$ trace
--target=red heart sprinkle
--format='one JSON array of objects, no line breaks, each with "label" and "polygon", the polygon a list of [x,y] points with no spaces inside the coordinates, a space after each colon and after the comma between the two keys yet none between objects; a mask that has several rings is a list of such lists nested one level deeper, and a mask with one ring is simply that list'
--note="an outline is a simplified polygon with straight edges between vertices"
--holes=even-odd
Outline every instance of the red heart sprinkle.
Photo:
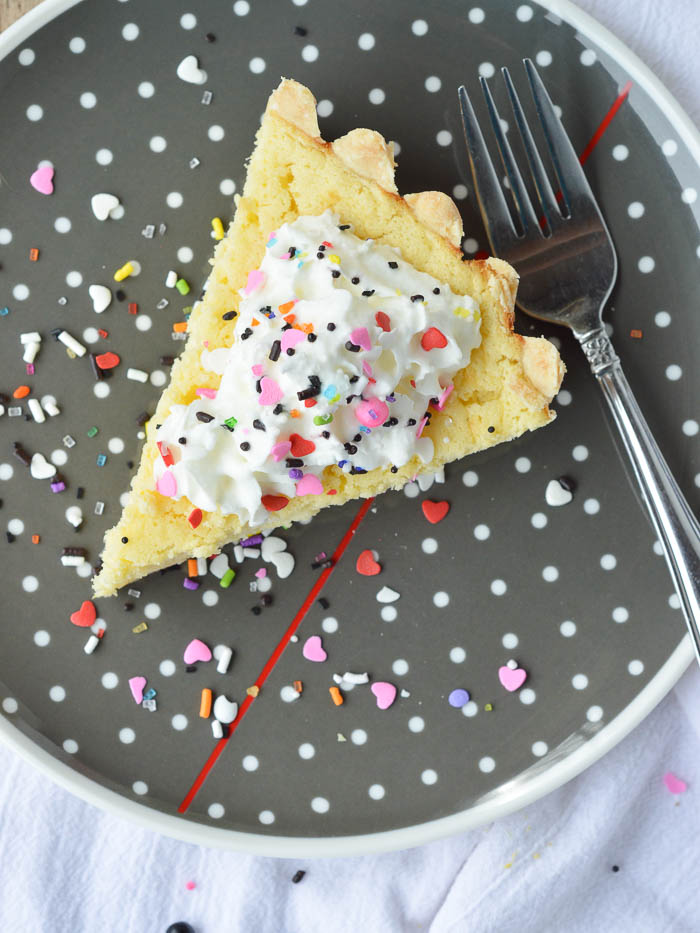
[{"label": "red heart sprinkle", "polygon": [[424,350],[428,351],[435,348],[444,348],[447,344],[447,339],[441,331],[435,327],[430,327],[423,335],[421,339],[421,345]]},{"label": "red heart sprinkle", "polygon": [[356,566],[357,572],[363,575],[372,576],[379,574],[381,571],[381,566],[374,558],[372,551],[367,549],[361,552],[357,559]]},{"label": "red heart sprinkle", "polygon": [[79,610],[71,614],[70,621],[75,625],[81,627],[89,627],[94,623],[97,617],[97,611],[92,601],[86,599],[82,604]]},{"label": "red heart sprinkle", "polygon": [[164,463],[166,467],[174,465],[174,460],[169,450],[165,444],[161,441],[157,441],[157,446]]},{"label": "red heart sprinkle", "polygon": [[286,496],[264,495],[261,500],[263,505],[266,509],[268,511],[274,512],[283,509],[288,504],[289,500]]},{"label": "red heart sprinkle", "polygon": [[391,330],[391,322],[389,317],[386,313],[382,311],[378,311],[375,316],[375,322],[383,331],[388,332]]},{"label": "red heart sprinkle", "polygon": [[192,528],[195,529],[198,527],[202,520],[203,515],[201,509],[196,508],[191,511],[188,517],[188,521]]},{"label": "red heart sprinkle", "polygon": [[440,501],[424,500],[421,505],[423,513],[426,518],[430,523],[435,524],[443,520],[447,514],[450,508],[449,502],[445,501]]},{"label": "red heart sprinkle", "polygon": [[115,353],[111,351],[106,352],[96,356],[96,362],[98,367],[103,370],[108,370],[117,366],[121,361],[119,356]]},{"label": "red heart sprinkle", "polygon": [[298,434],[295,433],[290,435],[291,451],[292,457],[297,458],[303,457],[313,452],[316,448],[313,442],[305,439]]}]

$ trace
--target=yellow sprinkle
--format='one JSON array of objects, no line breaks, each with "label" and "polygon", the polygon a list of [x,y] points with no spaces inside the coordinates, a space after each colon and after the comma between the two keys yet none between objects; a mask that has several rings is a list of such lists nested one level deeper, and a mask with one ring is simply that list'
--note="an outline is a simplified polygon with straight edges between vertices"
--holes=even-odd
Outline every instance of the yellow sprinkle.
[{"label": "yellow sprinkle", "polygon": [[71,359],[77,359],[76,355],[70,348],[66,348],[66,352],[67,356]]},{"label": "yellow sprinkle", "polygon": [[211,224],[215,239],[219,240],[223,239],[224,235],[224,229],[222,221],[219,217],[212,218]]},{"label": "yellow sprinkle", "polygon": [[538,859],[541,857],[539,853],[534,853],[533,855],[533,859]]},{"label": "yellow sprinkle", "polygon": [[130,260],[114,273],[114,280],[118,282],[122,281],[134,273],[134,268]]},{"label": "yellow sprinkle", "polygon": [[246,689],[246,694],[253,697],[253,698],[257,697],[260,691],[258,685],[252,685]]},{"label": "yellow sprinkle", "polygon": [[508,869],[512,867],[512,863],[506,863],[503,867]]},{"label": "yellow sprinkle", "polygon": [[136,634],[142,633],[148,629],[148,625],[144,620],[132,628],[132,632]]},{"label": "yellow sprinkle", "polygon": [[329,254],[328,259],[331,263],[340,264],[340,258],[338,255],[334,254]]}]

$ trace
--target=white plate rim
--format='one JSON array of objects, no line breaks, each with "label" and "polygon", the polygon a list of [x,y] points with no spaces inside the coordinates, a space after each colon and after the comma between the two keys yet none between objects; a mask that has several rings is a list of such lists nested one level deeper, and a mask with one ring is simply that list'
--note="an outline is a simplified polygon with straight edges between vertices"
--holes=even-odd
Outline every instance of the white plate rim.
[{"label": "white plate rim", "polygon": [[[6,718],[0,715],[0,740],[54,782],[88,802],[116,816],[132,820],[143,827],[189,843],[281,858],[343,857],[372,854],[418,846],[483,825],[526,806],[573,779],[618,744],[657,706],[691,664],[694,654],[690,638],[687,634],[657,673],[628,706],[595,735],[563,759],[525,780],[514,779],[515,793],[481,802],[459,813],[399,829],[355,836],[319,837],[292,837],[257,834],[225,829],[161,812],[113,791],[59,760]],[[590,39],[626,70],[631,79],[661,108],[700,167],[700,133],[668,89],[632,51],[600,23],[569,0],[533,0],[578,30],[582,36]],[[31,35],[82,0],[45,0],[0,34],[0,61]]]}]

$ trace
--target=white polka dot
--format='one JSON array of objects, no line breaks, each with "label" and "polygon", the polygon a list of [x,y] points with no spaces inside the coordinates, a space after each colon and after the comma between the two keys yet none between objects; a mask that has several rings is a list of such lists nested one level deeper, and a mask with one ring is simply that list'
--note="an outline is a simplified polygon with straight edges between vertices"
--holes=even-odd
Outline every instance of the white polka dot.
[{"label": "white polka dot", "polygon": [[433,769],[425,769],[421,774],[421,780],[424,784],[429,785],[433,785],[437,782],[438,778],[437,772]]},{"label": "white polka dot", "polygon": [[219,594],[215,590],[209,589],[202,592],[202,601],[205,606],[211,607],[217,604],[219,600]]},{"label": "white polka dot", "polygon": [[236,0],[233,5],[233,11],[235,15],[240,16],[244,16],[248,14],[250,10],[250,5],[248,0]]},{"label": "white polka dot", "polygon": [[692,205],[697,199],[697,189],[690,187],[688,187],[682,190],[681,199],[685,204]]},{"label": "white polka dot", "polygon": [[676,610],[680,609],[681,602],[678,596],[675,592],[670,595],[668,600],[668,604],[672,609]]},{"label": "white polka dot", "polygon": [[82,337],[85,342],[91,344],[96,343],[100,338],[100,336],[97,329],[91,326],[86,328],[85,328],[82,334]]},{"label": "white polka dot", "polygon": [[298,749],[298,753],[301,758],[305,760],[309,760],[314,757],[315,753],[315,749],[313,744],[307,742],[301,744]]},{"label": "white polka dot", "polygon": [[655,267],[655,261],[652,257],[648,256],[644,256],[639,259],[638,263],[638,267],[639,271],[645,274],[652,272]]},{"label": "white polka dot", "polygon": [[482,8],[475,7],[469,10],[468,17],[472,24],[480,24],[485,20],[485,14]]},{"label": "white polka dot", "polygon": [[481,77],[488,79],[492,77],[495,73],[495,66],[490,62],[486,61],[479,64],[478,68],[478,72]]},{"label": "white polka dot", "polygon": [[174,715],[171,720],[171,724],[174,729],[178,731],[182,731],[187,727],[188,723],[187,717],[183,714],[179,713]]},{"label": "white polka dot", "polygon": [[169,207],[173,209],[177,209],[182,205],[183,201],[183,197],[181,193],[176,191],[168,193],[166,197],[166,202]]},{"label": "white polka dot", "polygon": [[571,404],[572,399],[572,395],[570,391],[565,389],[560,391],[555,398],[556,403],[565,406]]},{"label": "white polka dot", "polygon": [[55,685],[50,688],[49,692],[49,696],[52,701],[57,702],[62,702],[66,696],[66,692],[64,687],[60,685]]},{"label": "white polka dot", "polygon": [[12,241],[13,237],[12,232],[7,228],[0,228],[0,245],[8,245]]},{"label": "white polka dot", "polygon": [[553,565],[549,565],[544,567],[542,571],[542,575],[543,579],[547,582],[555,582],[559,577],[559,572],[557,568]]},{"label": "white polka dot", "polygon": [[441,79],[436,76],[430,76],[426,78],[424,83],[425,89],[429,92],[434,93],[440,91],[442,84]]},{"label": "white polka dot", "polygon": [[154,370],[150,375],[149,380],[151,384],[156,387],[162,387],[167,383],[167,377],[164,371],[158,370]]},{"label": "white polka dot", "polygon": [[101,399],[105,398],[109,396],[111,390],[109,384],[105,381],[101,381],[95,383],[93,387],[93,393],[96,397]]},{"label": "white polka dot", "polygon": [[600,504],[598,500],[594,498],[589,498],[584,501],[583,506],[585,513],[589,515],[593,515],[597,514],[600,510]]},{"label": "white polka dot", "polygon": [[169,677],[175,674],[177,669],[176,665],[174,661],[169,659],[164,659],[161,663],[160,661],[159,670],[160,674],[165,677]]},{"label": "white polka dot", "polygon": [[135,323],[136,329],[142,332],[148,331],[152,326],[152,321],[151,317],[145,314],[140,313],[136,316]]},{"label": "white polka dot", "polygon": [[626,145],[621,144],[615,145],[612,150],[612,155],[614,159],[618,161],[622,161],[626,160],[629,154],[629,151]]},{"label": "white polka dot", "polygon": [[108,449],[110,453],[114,454],[118,454],[122,453],[125,447],[124,441],[120,438],[116,437],[112,437],[108,442]]},{"label": "white polka dot", "polygon": [[40,647],[45,647],[50,643],[51,637],[48,631],[44,630],[37,630],[34,634],[33,639],[35,644]]},{"label": "white polka dot", "polygon": [[534,528],[540,530],[547,526],[548,520],[547,516],[541,512],[536,512],[531,517],[531,523]]},{"label": "white polka dot", "polygon": [[161,613],[160,605],[154,602],[150,602],[144,606],[143,613],[147,619],[154,620],[160,617]]},{"label": "white polka dot", "polygon": [[414,498],[418,496],[420,491],[420,488],[416,482],[409,482],[404,485],[403,490],[404,495],[409,498]]},{"label": "white polka dot", "polygon": [[495,767],[496,763],[494,759],[490,756],[486,756],[479,759],[478,766],[481,771],[485,773],[489,773],[493,771]]},{"label": "white polka dot", "polygon": [[452,662],[457,664],[462,663],[466,660],[466,652],[464,648],[459,646],[456,646],[451,649],[449,653],[449,657]]},{"label": "white polka dot", "polygon": [[617,623],[623,623],[627,622],[629,618],[629,614],[628,610],[624,607],[616,607],[612,612],[612,619]]},{"label": "white polka dot", "polygon": [[372,784],[368,789],[368,794],[371,799],[376,800],[381,800],[385,795],[385,788],[380,784]]},{"label": "white polka dot", "polygon": [[351,733],[350,737],[353,744],[358,745],[364,745],[367,741],[368,736],[366,730],[359,728],[355,728]]},{"label": "white polka dot", "polygon": [[309,63],[315,62],[319,56],[319,51],[316,45],[311,44],[307,44],[302,48],[301,55],[303,60]]},{"label": "white polka dot", "polygon": [[671,364],[666,368],[665,372],[666,378],[672,381],[678,381],[682,376],[682,369],[679,365],[675,364]]},{"label": "white polka dot", "polygon": [[14,535],[19,535],[23,532],[25,527],[24,523],[21,519],[17,518],[13,518],[8,522],[7,527],[8,532]]},{"label": "white polka dot", "polygon": [[311,801],[311,807],[314,812],[321,814],[325,814],[330,808],[329,802],[326,798],[318,796],[320,797],[314,797]]},{"label": "white polka dot", "polygon": [[236,184],[234,180],[228,178],[222,180],[219,185],[219,189],[220,193],[226,196],[231,196],[235,193],[236,189]]},{"label": "white polka dot", "polygon": [[23,283],[19,283],[13,287],[12,293],[15,300],[20,301],[26,300],[29,297],[30,291],[27,285]]},{"label": "white polka dot", "polygon": [[535,55],[536,62],[539,66],[543,67],[547,67],[551,64],[552,60],[552,54],[547,50],[541,50]]},{"label": "white polka dot", "polygon": [[92,92],[85,92],[80,95],[80,105],[85,109],[93,109],[97,103],[97,99],[96,95]]},{"label": "white polka dot", "polygon": [[113,672],[106,672],[102,675],[101,682],[105,689],[113,689],[117,686],[119,682],[119,678],[117,674]]},{"label": "white polka dot", "polygon": [[426,21],[422,19],[418,19],[413,22],[411,28],[414,35],[419,36],[425,35],[428,31],[428,25]]},{"label": "white polka dot", "polygon": [[332,102],[327,99],[323,99],[318,102],[317,106],[317,110],[318,116],[323,118],[328,117],[333,113],[334,106]]},{"label": "white polka dot", "polygon": [[330,634],[335,633],[338,629],[338,620],[334,617],[327,617],[322,620],[321,626],[324,632]]},{"label": "white polka dot", "polygon": [[582,65],[587,66],[592,66],[595,62],[597,58],[595,51],[591,49],[586,49],[581,52],[579,59]]},{"label": "white polka dot", "polygon": [[501,579],[496,579],[491,582],[490,588],[493,595],[499,596],[504,595],[507,589],[506,583]]},{"label": "white polka dot", "polygon": [[603,709],[598,705],[594,705],[589,708],[586,713],[587,720],[593,723],[598,722],[602,719],[603,715]]},{"label": "white polka dot", "polygon": [[637,659],[638,660],[632,660],[628,665],[628,672],[633,676],[637,676],[641,674],[644,669],[644,665],[642,661]]},{"label": "white polka dot", "polygon": [[425,723],[423,718],[417,715],[411,717],[408,721],[408,727],[411,732],[415,733],[419,733],[423,731],[425,727]]},{"label": "white polka dot", "polygon": [[467,198],[468,194],[468,190],[465,185],[460,183],[454,186],[452,190],[453,197],[458,200],[463,200]]},{"label": "white polka dot", "polygon": [[75,569],[76,573],[79,577],[86,578],[91,576],[93,572],[91,565],[87,561],[82,564],[78,565]]},{"label": "white polka dot", "polygon": [[75,288],[80,286],[83,282],[83,276],[79,271],[73,270],[67,273],[66,278],[66,284],[70,287]]},{"label": "white polka dot", "polygon": [[275,816],[273,812],[269,810],[264,810],[259,813],[258,818],[260,822],[264,825],[270,825],[275,821]]},{"label": "white polka dot", "polygon": [[223,817],[225,812],[225,808],[220,802],[215,802],[210,804],[207,810],[209,817],[213,819],[219,819]]},{"label": "white polka dot", "polygon": [[519,642],[518,636],[513,633],[506,633],[502,638],[502,643],[505,649],[512,649],[516,648]]},{"label": "white polka dot", "polygon": [[478,524],[474,529],[474,537],[478,540],[483,541],[487,540],[490,536],[491,532],[489,527],[484,524]]},{"label": "white polka dot", "polygon": [[548,745],[543,741],[536,741],[531,748],[532,754],[537,757],[542,757],[547,754],[548,749]]},{"label": "white polka dot", "polygon": [[210,126],[208,130],[208,136],[210,140],[216,142],[220,141],[224,138],[225,134],[224,128],[219,125],[215,124]]},{"label": "white polka dot", "polygon": [[661,148],[664,155],[668,156],[672,156],[676,154],[678,149],[677,141],[670,139],[663,141]]},{"label": "white polka dot", "polygon": [[434,554],[438,549],[438,544],[437,540],[431,537],[428,537],[422,540],[421,547],[423,552],[427,554]]},{"label": "white polka dot", "polygon": [[2,463],[0,466],[0,480],[5,481],[11,479],[14,473],[14,469],[12,465],[8,463]]},{"label": "white polka dot", "polygon": [[380,88],[373,88],[369,93],[368,97],[370,102],[375,105],[381,105],[385,100],[386,96],[384,90]]},{"label": "white polka dot", "polygon": [[113,153],[108,148],[102,148],[97,151],[95,156],[96,160],[100,165],[105,166],[110,164],[113,160]]},{"label": "white polka dot", "polygon": [[478,714],[478,705],[472,700],[471,700],[460,709],[463,715],[469,718],[472,718]]},{"label": "white polka dot", "polygon": [[162,152],[166,149],[167,145],[166,139],[163,136],[157,135],[152,137],[149,141],[149,147],[153,152],[158,153]]},{"label": "white polka dot", "polygon": [[63,745],[63,750],[69,754],[73,754],[77,753],[79,748],[78,743],[74,740],[69,738],[64,740]]},{"label": "white polka dot", "polygon": [[582,445],[578,445],[573,448],[572,453],[573,459],[579,462],[582,462],[588,459],[589,452],[586,446]]},{"label": "white polka dot", "polygon": [[577,629],[576,625],[573,621],[567,620],[560,624],[560,632],[562,636],[567,637],[571,637],[575,634]]},{"label": "white polka dot", "polygon": [[137,90],[139,96],[145,99],[149,98],[153,96],[155,92],[155,88],[153,84],[148,81],[144,81],[139,84]]},{"label": "white polka dot", "polygon": [[[130,500],[130,493],[127,491],[120,494],[119,499],[120,505],[123,509],[127,506]],[[141,431],[142,440],[145,435]]]},{"label": "white polka dot", "polygon": [[[465,252],[471,254],[475,253],[478,249],[479,245],[477,240],[471,237],[467,237],[463,242],[463,247]],[[465,190],[466,193],[466,187]]]},{"label": "white polka dot", "polygon": [[433,598],[433,602],[435,606],[439,608],[443,608],[447,606],[450,601],[450,597],[445,591],[439,591],[434,594]]},{"label": "white polka dot", "polygon": [[699,429],[698,422],[693,419],[688,419],[683,423],[682,427],[683,433],[687,436],[691,437],[697,435]]},{"label": "white polka dot", "polygon": [[181,16],[180,20],[180,24],[182,28],[186,30],[190,30],[195,28],[197,24],[197,19],[195,15],[191,13],[186,13]]},{"label": "white polka dot", "polygon": [[438,145],[445,147],[450,146],[452,142],[452,134],[447,130],[442,130],[437,133],[436,138]]},{"label": "white polka dot", "polygon": [[132,785],[132,789],[135,794],[142,796],[148,793],[148,786],[146,782],[140,780],[136,780]]},{"label": "white polka dot", "polygon": [[603,555],[600,560],[600,564],[601,568],[607,571],[613,570],[617,565],[617,560],[615,556],[608,553]]},{"label": "white polka dot", "polygon": [[473,487],[477,485],[478,481],[478,475],[475,471],[471,470],[466,470],[462,477],[462,481],[465,486],[469,487]]},{"label": "white polka dot", "polygon": [[194,255],[192,249],[187,246],[182,246],[177,251],[177,257],[179,262],[184,263],[188,263],[192,261]]},{"label": "white polka dot", "polygon": [[536,694],[534,690],[530,688],[525,688],[519,691],[518,697],[520,701],[525,705],[530,705],[535,702]]},{"label": "white polka dot", "polygon": [[521,22],[527,22],[531,20],[533,16],[533,11],[531,7],[527,5],[522,5],[517,8],[516,13],[517,19]]},{"label": "white polka dot", "polygon": [[249,62],[249,69],[252,73],[257,74],[264,72],[266,65],[265,61],[260,57],[253,57]]},{"label": "white polka dot", "polygon": [[125,744],[130,744],[134,742],[136,737],[133,728],[125,727],[120,729],[118,735],[120,741]]},{"label": "white polka dot", "polygon": [[585,689],[588,685],[588,678],[585,674],[579,673],[573,677],[571,682],[573,687],[577,690],[581,690]]},{"label": "white polka dot", "polygon": [[664,556],[664,549],[661,541],[657,539],[653,544],[652,548],[654,553],[658,556]]},{"label": "white polka dot", "polygon": [[24,66],[29,66],[33,63],[35,59],[35,55],[34,51],[30,48],[25,48],[20,51],[18,58],[18,63]]},{"label": "white polka dot", "polygon": [[515,466],[516,470],[520,473],[526,473],[530,471],[531,467],[531,461],[526,457],[522,456],[517,458],[515,462]]},{"label": "white polka dot", "polygon": [[23,578],[22,583],[22,587],[24,591],[28,593],[32,593],[36,591],[39,586],[39,582],[36,576],[32,575],[28,575]]},{"label": "white polka dot", "polygon": [[630,218],[635,219],[641,218],[644,215],[645,209],[644,205],[638,201],[633,201],[628,205],[627,212]]},{"label": "white polka dot", "polygon": [[404,659],[396,659],[392,665],[392,670],[394,674],[398,676],[402,676],[406,674],[409,670],[409,666],[408,662]]},{"label": "white polka dot", "polygon": [[122,30],[122,37],[127,41],[132,41],[136,39],[139,35],[140,31],[138,26],[134,23],[126,23]]},{"label": "white polka dot", "polygon": [[3,698],[2,705],[4,711],[10,714],[17,712],[19,705],[16,699],[11,697]]},{"label": "white polka dot", "polygon": [[292,685],[284,685],[280,691],[280,697],[283,702],[293,702],[297,700],[300,695],[295,689]]},{"label": "white polka dot", "polygon": [[257,757],[251,754],[250,754],[243,757],[242,762],[242,766],[246,771],[251,772],[256,771],[259,766],[259,761]]},{"label": "white polka dot", "polygon": [[36,122],[40,120],[43,116],[43,109],[40,105],[36,104],[32,104],[27,108],[26,113],[27,118],[32,122]]}]

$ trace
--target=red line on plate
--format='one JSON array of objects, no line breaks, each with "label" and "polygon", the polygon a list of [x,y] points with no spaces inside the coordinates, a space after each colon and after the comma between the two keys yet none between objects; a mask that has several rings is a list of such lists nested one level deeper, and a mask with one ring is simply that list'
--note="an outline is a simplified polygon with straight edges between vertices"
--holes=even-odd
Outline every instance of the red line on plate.
[{"label": "red line on plate", "polygon": [[[373,502],[373,497],[365,500],[338,545],[332,557],[333,564],[325,569],[321,573],[255,681],[256,687],[261,688],[279,660],[289,642],[332,573]],[[228,742],[255,699],[252,695],[247,695],[240,707],[235,720],[230,724],[228,734],[219,740],[178,808],[179,813],[186,812],[216,762],[222,753]]]},{"label": "red line on plate", "polygon": [[602,137],[618,111],[628,96],[633,85],[631,81],[627,81],[622,90],[611,106],[578,159],[583,166]]}]

